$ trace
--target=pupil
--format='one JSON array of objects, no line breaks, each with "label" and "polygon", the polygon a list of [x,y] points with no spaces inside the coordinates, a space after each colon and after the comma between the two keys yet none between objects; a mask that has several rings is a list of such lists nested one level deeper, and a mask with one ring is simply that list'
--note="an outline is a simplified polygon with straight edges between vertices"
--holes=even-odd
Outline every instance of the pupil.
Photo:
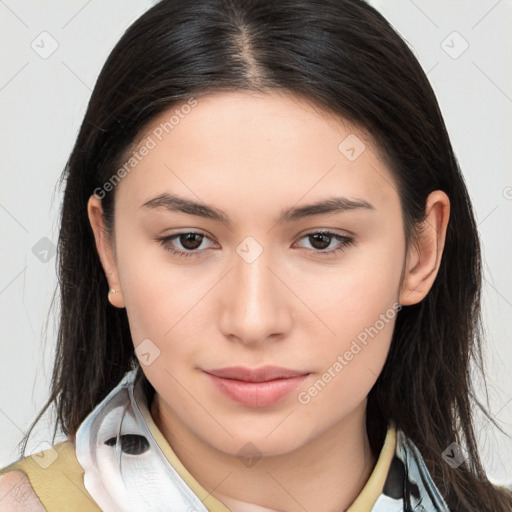
[{"label": "pupil", "polygon": [[312,245],[317,249],[324,249],[329,246],[331,237],[329,235],[321,234],[313,234],[315,235],[310,235],[315,241],[317,244],[319,240],[323,239],[325,244],[320,243],[321,247],[316,246],[313,242]]},{"label": "pupil", "polygon": [[[181,241],[182,245],[186,248],[191,250],[196,249],[200,246],[201,242],[201,235],[194,233],[189,233],[181,236],[185,238],[185,242]],[[198,244],[197,241],[196,237],[199,238]],[[189,245],[191,244],[192,246]]]}]

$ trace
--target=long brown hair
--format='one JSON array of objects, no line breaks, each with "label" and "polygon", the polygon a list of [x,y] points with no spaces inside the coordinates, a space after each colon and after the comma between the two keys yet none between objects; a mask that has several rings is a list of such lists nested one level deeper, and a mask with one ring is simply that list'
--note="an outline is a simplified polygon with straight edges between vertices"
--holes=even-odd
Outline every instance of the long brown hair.
[{"label": "long brown hair", "polygon": [[[107,300],[108,285],[97,254],[87,214],[87,202],[91,194],[114,176],[141,129],[155,116],[176,103],[219,90],[259,90],[277,88],[289,90],[368,131],[384,153],[399,186],[407,240],[411,240],[416,225],[424,219],[427,194],[436,189],[444,190],[451,200],[451,215],[439,274],[426,298],[416,305],[405,307],[399,312],[387,361],[368,397],[367,428],[373,451],[379,451],[387,423],[392,419],[418,447],[435,482],[453,512],[509,512],[512,508],[512,495],[488,482],[478,454],[471,411],[477,406],[498,426],[475,397],[470,371],[471,364],[482,373],[480,300],[481,270],[479,241],[472,206],[435,95],[419,63],[391,25],[373,8],[358,0],[162,0],[129,27],[108,58],[95,85],[79,134],[61,179],[65,186],[58,251],[61,312],[51,396],[33,425],[52,404],[57,410],[57,425],[72,438],[83,419],[136,363],[126,312],[110,307]],[[454,440],[464,447],[468,457],[456,470],[447,465],[441,454]],[[102,203],[108,225],[112,228],[115,190],[104,194]]]}]

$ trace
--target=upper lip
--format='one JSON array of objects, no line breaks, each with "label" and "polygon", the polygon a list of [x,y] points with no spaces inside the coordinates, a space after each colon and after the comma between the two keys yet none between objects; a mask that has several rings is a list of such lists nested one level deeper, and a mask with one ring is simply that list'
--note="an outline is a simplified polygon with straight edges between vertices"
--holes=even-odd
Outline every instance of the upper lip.
[{"label": "upper lip", "polygon": [[207,370],[202,370],[207,373],[218,377],[238,380],[250,382],[263,382],[283,378],[289,378],[306,375],[308,372],[299,371],[275,366],[266,366],[253,369],[247,367],[237,366],[229,367]]}]

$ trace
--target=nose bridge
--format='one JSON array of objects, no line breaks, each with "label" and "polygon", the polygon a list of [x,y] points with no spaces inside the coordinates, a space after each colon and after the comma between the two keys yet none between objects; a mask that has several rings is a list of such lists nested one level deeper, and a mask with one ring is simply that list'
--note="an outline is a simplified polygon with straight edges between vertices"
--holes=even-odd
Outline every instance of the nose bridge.
[{"label": "nose bridge", "polygon": [[286,307],[282,300],[282,290],[278,289],[283,286],[274,274],[274,260],[271,249],[265,248],[254,237],[248,236],[237,247],[227,294],[222,315],[225,334],[235,336],[246,343],[262,341],[270,335],[282,332],[286,327]]},{"label": "nose bridge", "polygon": [[272,274],[267,267],[271,265],[271,250],[262,246],[254,237],[250,236],[244,239],[236,249],[237,257],[235,260],[235,286],[239,286],[236,292],[240,304],[245,307],[247,314],[254,315],[258,315],[264,312],[264,308],[270,304],[270,294],[272,286],[270,282],[273,278]]}]

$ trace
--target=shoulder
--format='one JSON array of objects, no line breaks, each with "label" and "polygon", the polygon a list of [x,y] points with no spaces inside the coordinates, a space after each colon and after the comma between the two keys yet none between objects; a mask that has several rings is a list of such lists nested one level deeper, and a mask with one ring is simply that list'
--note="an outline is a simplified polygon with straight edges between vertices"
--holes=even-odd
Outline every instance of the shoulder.
[{"label": "shoulder", "polygon": [[[86,512],[96,512],[101,511],[85,488],[83,482],[84,471],[76,459],[74,444],[70,441],[66,441],[52,446],[47,449],[21,459],[0,470],[0,498],[10,499],[12,503],[10,510],[14,512],[28,510],[40,511],[80,510]],[[6,503],[2,499],[2,505]]]},{"label": "shoulder", "polygon": [[0,475],[0,500],[2,508],[6,512],[22,512],[26,511],[37,512],[44,512],[46,510],[32,488],[28,479],[25,474],[20,471],[12,471]]}]

